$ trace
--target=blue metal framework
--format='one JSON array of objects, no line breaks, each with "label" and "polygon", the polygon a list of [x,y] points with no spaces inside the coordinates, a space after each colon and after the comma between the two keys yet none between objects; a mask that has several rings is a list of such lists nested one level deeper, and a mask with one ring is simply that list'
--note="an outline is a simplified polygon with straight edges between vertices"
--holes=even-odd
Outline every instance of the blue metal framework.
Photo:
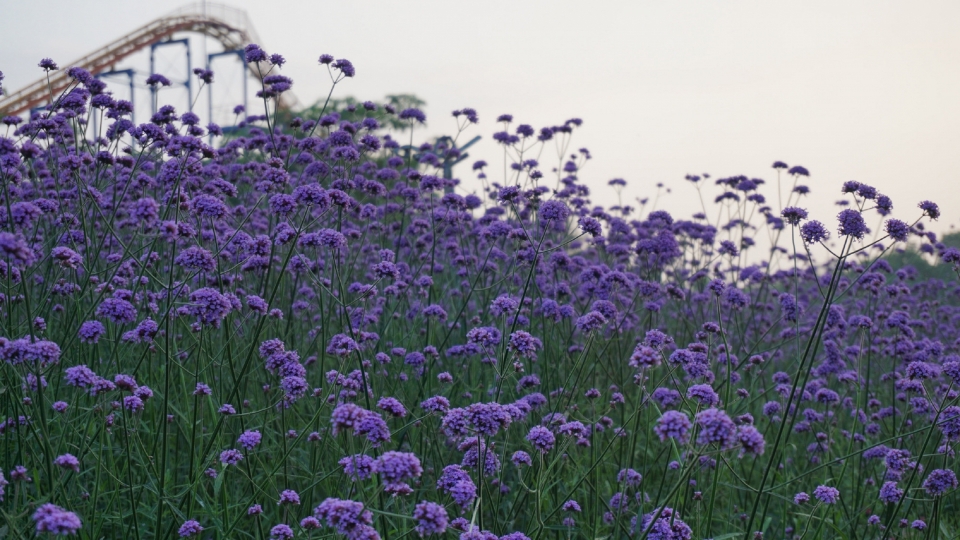
[{"label": "blue metal framework", "polygon": [[[168,40],[156,42],[150,45],[150,74],[156,73],[155,64],[155,53],[156,49],[164,46],[182,44],[186,49],[186,80],[177,84],[182,84],[187,89],[188,97],[188,110],[192,111],[192,84],[191,82],[192,74],[191,51],[189,41],[189,37],[177,40]],[[157,113],[157,101],[156,96],[158,88],[155,86],[151,88],[151,113]]]},{"label": "blue metal framework", "polygon": [[[227,50],[222,52],[207,54],[207,69],[212,70],[212,61],[216,58],[226,56],[236,55],[243,64],[242,78],[243,86],[243,105],[245,112],[248,104],[248,71],[245,54],[243,50]],[[213,102],[212,85],[207,85],[208,91],[208,120],[213,123]]]},{"label": "blue metal framework", "polygon": [[[126,76],[128,80],[128,84],[130,95],[130,102],[132,106],[135,105],[134,78],[135,70],[131,69],[126,69],[124,70],[114,70],[100,73],[95,76],[98,78],[103,78],[113,76]],[[131,114],[131,122],[135,123],[135,106]]]}]

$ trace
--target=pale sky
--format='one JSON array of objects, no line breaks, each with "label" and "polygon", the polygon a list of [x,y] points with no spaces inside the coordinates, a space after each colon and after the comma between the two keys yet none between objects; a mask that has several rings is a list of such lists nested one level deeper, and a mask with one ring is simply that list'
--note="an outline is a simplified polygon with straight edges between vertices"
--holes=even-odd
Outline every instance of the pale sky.
[{"label": "pale sky", "polygon": [[[960,1],[843,1],[765,2],[727,1],[439,1],[229,1],[230,5],[246,10],[268,52],[282,53],[289,62],[283,69],[301,102],[310,103],[329,91],[329,78],[315,63],[322,52],[352,60],[358,75],[337,88],[336,95],[378,100],[390,93],[413,93],[427,101],[428,128],[421,135],[443,134],[455,128],[449,111],[469,106],[478,110],[482,123],[470,133],[485,136],[470,158],[499,164],[502,156],[490,140],[496,116],[506,112],[538,128],[579,116],[585,123],[573,139],[573,148],[588,147],[594,156],[580,176],[594,189],[594,200],[610,204],[616,200],[606,181],[620,176],[629,182],[623,198],[653,196],[659,181],[674,189],[658,205],[685,217],[700,209],[693,190],[683,179],[686,174],[736,175],[775,179],[770,163],[779,160],[809,168],[814,196],[801,204],[833,229],[840,184],[847,179],[868,183],[894,198],[894,216],[911,221],[920,214],[915,205],[924,198],[939,203],[944,214],[936,228],[946,232],[960,215]],[[179,6],[183,2],[100,0],[0,0],[0,70],[6,74],[5,86],[10,92],[42,75],[36,62],[49,56],[66,68],[70,61]],[[456,172],[472,190],[470,167],[460,166]],[[148,71],[142,58],[125,66]]]}]

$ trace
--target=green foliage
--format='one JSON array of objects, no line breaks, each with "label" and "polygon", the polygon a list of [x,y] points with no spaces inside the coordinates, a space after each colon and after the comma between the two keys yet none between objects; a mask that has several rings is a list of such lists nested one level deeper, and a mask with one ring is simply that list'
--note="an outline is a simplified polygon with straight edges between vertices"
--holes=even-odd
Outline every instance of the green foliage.
[{"label": "green foliage", "polygon": [[[933,278],[948,282],[957,278],[957,274],[951,265],[941,263],[936,257],[919,252],[915,245],[910,245],[905,248],[899,248],[884,257],[894,269],[910,266],[916,269],[918,274],[918,279],[925,280]],[[947,246],[951,247],[960,248],[960,231],[944,235],[940,241]]]},{"label": "green foliage", "polygon": [[426,102],[413,94],[390,94],[377,103],[378,111],[374,113],[364,110],[362,102],[351,96],[340,98],[331,98],[324,109],[325,100],[320,100],[305,109],[294,111],[281,111],[278,115],[278,121],[285,124],[294,117],[315,120],[321,116],[321,110],[325,115],[336,111],[342,121],[358,122],[369,116],[374,116],[383,125],[395,130],[401,130],[408,127],[408,122],[402,121],[394,114],[386,114],[382,107],[386,105],[392,105],[398,112],[407,108],[421,108],[425,106]]}]

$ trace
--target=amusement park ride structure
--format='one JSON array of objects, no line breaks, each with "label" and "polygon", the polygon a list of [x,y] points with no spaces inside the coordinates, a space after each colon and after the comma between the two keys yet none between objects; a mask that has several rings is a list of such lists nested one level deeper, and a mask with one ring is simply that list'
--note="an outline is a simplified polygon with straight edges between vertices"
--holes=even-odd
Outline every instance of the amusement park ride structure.
[{"label": "amusement park ride structure", "polygon": [[[217,52],[206,55],[204,67],[208,69],[213,58],[228,55],[237,55],[245,65],[247,71],[259,80],[258,65],[245,63],[243,48],[248,43],[261,43],[245,12],[228,6],[205,2],[185,6],[154,20],[93,52],[65,65],[81,67],[97,77],[124,76],[128,78],[132,98],[135,71],[131,69],[115,69],[121,61],[139,51],[149,49],[151,74],[154,69],[155,52],[158,48],[170,45],[181,45],[185,48],[188,77],[180,83],[190,91],[191,52],[189,39],[173,39],[176,34],[192,33],[204,35],[219,42],[223,48],[222,52]],[[0,99],[0,116],[14,115],[35,110],[49,103],[52,96],[59,95],[74,83],[68,76],[65,69],[57,70],[17,91],[12,92]],[[296,98],[289,92],[285,92],[280,103],[281,108],[290,108],[296,106]],[[208,100],[212,117],[213,99],[210,93]],[[244,100],[246,100],[246,76],[244,76]]]}]

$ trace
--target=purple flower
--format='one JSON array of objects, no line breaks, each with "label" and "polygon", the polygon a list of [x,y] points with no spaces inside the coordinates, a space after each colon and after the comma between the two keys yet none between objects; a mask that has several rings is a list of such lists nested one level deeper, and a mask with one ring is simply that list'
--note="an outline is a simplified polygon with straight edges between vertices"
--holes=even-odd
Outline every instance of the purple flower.
[{"label": "purple flower", "polygon": [[352,63],[348,60],[344,59],[339,59],[331,64],[331,67],[338,70],[346,77],[354,77],[356,72],[354,67]]},{"label": "purple flower", "polygon": [[295,537],[294,532],[291,527],[285,524],[278,524],[271,528],[270,533],[270,538],[278,540],[291,540]]},{"label": "purple flower", "polygon": [[578,226],[583,232],[592,236],[593,237],[597,237],[602,235],[602,228],[600,222],[594,218],[585,215],[578,220]]},{"label": "purple flower", "polygon": [[448,524],[448,515],[443,506],[432,502],[423,501],[415,506],[413,518],[417,520],[417,524],[416,529],[421,537],[433,534],[442,534],[446,531]]},{"label": "purple flower", "polygon": [[47,503],[40,506],[34,513],[32,517],[36,525],[36,529],[37,533],[50,533],[54,535],[73,535],[77,534],[82,525],[80,518],[74,513],[53,504]]},{"label": "purple flower", "polygon": [[550,430],[542,426],[533,426],[525,438],[531,443],[531,445],[542,453],[549,452],[553,447],[555,443],[555,436]]},{"label": "purple flower", "polygon": [[312,516],[308,516],[300,521],[300,527],[306,530],[313,530],[318,529],[322,526],[318,519]]},{"label": "purple flower", "polygon": [[200,524],[200,523],[194,520],[186,520],[181,526],[178,530],[179,537],[189,537],[199,535],[204,529]]},{"label": "purple flower", "polygon": [[154,73],[149,76],[146,80],[146,84],[151,87],[162,86],[171,86],[171,81],[167,78],[161,74]]},{"label": "purple flower", "polygon": [[930,201],[923,201],[917,205],[922,211],[923,209],[923,214],[929,217],[934,220],[937,220],[940,216],[940,212],[939,208],[937,204]]},{"label": "purple flower", "polygon": [[824,485],[820,485],[814,490],[813,495],[823,503],[828,505],[835,504],[839,501],[840,493],[838,489]]},{"label": "purple flower", "polygon": [[300,505],[300,499],[299,495],[296,491],[287,489],[282,491],[279,498],[278,505],[288,504],[295,505]]},{"label": "purple flower", "polygon": [[135,396],[125,396],[123,399],[123,407],[127,410],[133,413],[137,413],[142,411],[144,407],[143,400],[139,396],[133,395]]},{"label": "purple flower", "polygon": [[694,385],[688,388],[686,396],[689,399],[694,399],[700,402],[700,404],[709,407],[713,407],[719,404],[720,400],[718,395],[709,384],[701,384],[697,385]]},{"label": "purple flower", "polygon": [[800,228],[801,239],[807,244],[812,244],[821,242],[825,240],[829,237],[829,232],[821,222],[815,220],[804,223]]},{"label": "purple flower", "polygon": [[364,505],[360,502],[331,498],[327,498],[318,506],[314,510],[314,514],[317,518],[325,520],[328,526],[333,528],[340,534],[359,539],[365,537],[360,535],[372,524],[372,513],[364,509]]},{"label": "purple flower", "polygon": [[607,323],[607,319],[599,311],[591,311],[586,314],[578,318],[575,324],[578,329],[585,333],[590,333],[603,327]]},{"label": "purple flower", "polygon": [[13,262],[26,266],[32,264],[36,259],[36,254],[27,244],[22,237],[6,232],[0,232],[0,252],[11,258]]},{"label": "purple flower", "polygon": [[958,487],[958,480],[956,475],[952,470],[946,469],[934,469],[923,482],[923,486],[929,495],[936,497],[942,496],[947,492]]},{"label": "purple flower", "polygon": [[790,224],[796,226],[803,220],[807,219],[808,215],[807,211],[801,208],[792,206],[784,208],[781,212],[781,217]]},{"label": "purple flower", "polygon": [[210,195],[199,195],[192,200],[190,205],[194,213],[199,216],[211,219],[218,219],[224,216],[227,212],[227,206],[219,199]]},{"label": "purple flower", "polygon": [[407,416],[407,411],[400,401],[395,398],[389,397],[383,397],[377,402],[377,407],[394,417],[401,418]]},{"label": "purple flower", "polygon": [[370,413],[366,410],[352,403],[345,403],[336,407],[331,415],[331,422],[333,426],[333,434],[336,435],[344,431],[357,429],[362,419]]},{"label": "purple flower", "polygon": [[256,44],[251,43],[245,46],[244,50],[245,54],[245,59],[247,63],[255,63],[267,61],[268,57],[266,52],[264,51]]},{"label": "purple flower", "polygon": [[511,460],[514,465],[518,467],[522,465],[532,466],[532,460],[530,456],[527,452],[521,451],[517,451],[512,455]]},{"label": "purple flower", "polygon": [[494,402],[488,403],[475,403],[470,405],[467,409],[467,414],[470,422],[473,426],[477,433],[491,437],[495,436],[500,429],[505,428],[512,422],[512,418],[507,410],[498,403]]},{"label": "purple flower", "polygon": [[690,540],[693,536],[693,532],[691,528],[676,515],[674,510],[668,507],[654,509],[652,512],[643,515],[638,524],[634,519],[635,532],[646,532],[647,538],[659,540]]},{"label": "purple flower", "polygon": [[364,454],[358,454],[351,456],[347,456],[339,460],[338,464],[343,467],[344,473],[353,481],[369,479],[373,472],[374,459]]},{"label": "purple flower", "polygon": [[838,216],[839,226],[839,234],[842,236],[849,236],[858,240],[862,239],[869,231],[862,215],[859,211],[851,209],[845,209],[840,212]]},{"label": "purple flower", "polygon": [[469,343],[479,345],[483,347],[494,347],[500,343],[501,339],[501,333],[497,328],[491,327],[477,327],[468,331],[466,336]]},{"label": "purple flower", "polygon": [[689,441],[689,434],[692,424],[687,415],[681,412],[672,410],[664,412],[654,428],[654,433],[660,438],[661,442],[665,442],[669,438],[675,439],[680,444],[684,444]]},{"label": "purple flower", "polygon": [[569,207],[561,201],[557,200],[551,200],[542,203],[538,211],[538,215],[541,221],[552,222],[563,222],[569,217],[570,213]]},{"label": "purple flower", "polygon": [[326,353],[343,358],[350,355],[351,353],[359,351],[359,345],[350,337],[344,334],[337,334],[332,337],[326,350]]},{"label": "purple flower", "polygon": [[79,460],[74,456],[72,454],[66,453],[55,458],[54,463],[56,466],[66,469],[71,469],[76,472],[79,472]]},{"label": "purple flower", "polygon": [[416,108],[407,108],[399,113],[398,117],[403,120],[413,120],[422,124],[426,122],[426,117],[424,113],[420,110]]},{"label": "purple flower", "polygon": [[220,455],[220,462],[226,465],[236,465],[244,458],[241,452],[235,449],[229,449],[224,451]]},{"label": "purple flower", "polygon": [[414,454],[405,452],[387,451],[373,462],[373,472],[379,474],[386,484],[392,484],[399,483],[407,479],[418,477],[423,473],[423,469],[418,458]]},{"label": "purple flower", "polygon": [[85,389],[92,388],[100,378],[84,364],[65,369],[65,381],[67,385]]},{"label": "purple flower", "polygon": [[737,436],[741,446],[740,456],[747,454],[758,456],[764,454],[765,445],[765,441],[762,434],[752,425],[743,425],[739,427]]},{"label": "purple flower", "polygon": [[728,449],[733,447],[737,443],[736,434],[736,426],[724,411],[715,408],[711,408],[702,411],[696,415],[696,420],[699,430],[697,437],[697,444],[703,445],[716,444],[722,449]]},{"label": "purple flower", "polygon": [[215,328],[219,328],[221,322],[229,313],[234,307],[230,299],[211,288],[200,288],[190,294],[190,304],[184,308],[184,312],[189,315],[194,316],[203,324],[210,325]]},{"label": "purple flower", "polygon": [[543,348],[542,342],[525,331],[519,330],[510,335],[508,347],[518,355],[525,358],[535,359],[537,351]]},{"label": "purple flower", "polygon": [[52,249],[50,254],[52,259],[56,261],[62,268],[76,269],[82,265],[82,257],[74,251],[61,245]]},{"label": "purple flower", "polygon": [[105,318],[118,325],[128,324],[134,322],[137,317],[137,312],[135,307],[128,301],[118,298],[106,298],[98,307],[96,311],[97,316]]},{"label": "purple flower", "polygon": [[781,293],[778,300],[780,304],[784,320],[794,323],[798,321],[803,312],[803,308],[798,303],[796,298],[791,294],[785,293]]},{"label": "purple flower", "polygon": [[910,226],[901,220],[893,219],[888,219],[885,224],[885,231],[894,241],[906,241],[910,231]]},{"label": "purple flower", "polygon": [[879,500],[886,504],[891,504],[899,502],[902,498],[904,494],[904,490],[898,488],[896,482],[892,481],[888,481],[884,483],[879,491]]}]

